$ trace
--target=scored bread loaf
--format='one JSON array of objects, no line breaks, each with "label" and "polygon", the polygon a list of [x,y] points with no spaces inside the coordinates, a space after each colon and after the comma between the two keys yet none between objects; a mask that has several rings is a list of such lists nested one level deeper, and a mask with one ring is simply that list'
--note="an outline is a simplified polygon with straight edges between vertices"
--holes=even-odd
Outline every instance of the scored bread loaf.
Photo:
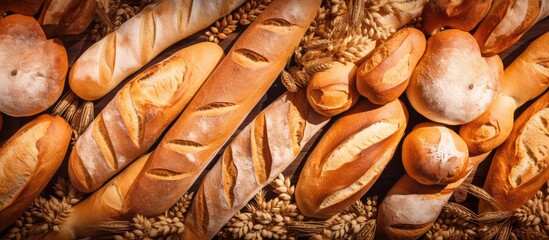
[{"label": "scored bread loaf", "polygon": [[374,183],[393,156],[398,144],[403,136],[408,120],[408,114],[405,106],[399,99],[382,106],[375,105],[362,98],[353,108],[343,114],[324,134],[307,159],[300,174],[295,193],[297,206],[303,215],[310,217],[327,219],[355,203]]},{"label": "scored bread loaf", "polygon": [[422,13],[422,28],[428,35],[433,35],[440,31],[444,27],[448,27],[458,29],[464,31],[472,31],[486,15],[490,9],[493,0],[439,0],[437,1],[428,1],[426,4]]},{"label": "scored bread loaf", "polygon": [[171,122],[175,119],[189,102],[224,56],[223,50],[219,45],[209,42],[203,42],[181,49],[166,59],[151,67],[138,75],[125,85],[100,113],[78,139],[70,155],[68,168],[71,181],[76,188],[84,192],[92,192],[141,154],[147,151]]},{"label": "scored bread loaf", "polygon": [[208,173],[202,181],[187,215],[185,221],[184,239],[210,239],[241,209],[256,195],[258,191],[274,180],[297,156],[300,151],[315,134],[319,132],[329,119],[315,112],[308,104],[303,90],[295,93],[287,92],[272,103],[265,109],[233,139],[212,169]]},{"label": "scored bread loaf", "polygon": [[[189,189],[219,150],[231,136],[276,79],[300,41],[320,6],[320,0],[309,1],[293,0],[275,0],[269,6],[240,36],[225,57],[161,141],[158,146],[151,154],[150,158],[129,191],[128,195],[135,209],[142,209],[142,214],[147,215],[159,214],[171,206]],[[156,188],[164,189],[162,201],[157,201]],[[148,208],[152,201],[157,203],[154,208]]]},{"label": "scored bread loaf", "polygon": [[334,62],[332,67],[330,69],[320,72],[314,74],[307,85],[307,97],[308,101],[315,111],[327,117],[332,117],[345,111],[355,105],[360,95],[359,95],[356,88],[355,79],[357,67],[354,63],[349,62],[344,64],[339,62]]},{"label": "scored bread loaf", "polygon": [[61,117],[44,114],[39,116],[26,124],[13,135],[0,149],[0,217],[0,232],[4,230],[17,219],[42,191],[56,172],[63,161],[69,145],[72,131],[68,123]]},{"label": "scored bread loaf", "polygon": [[65,34],[78,34],[84,32],[95,18],[96,11],[96,0],[46,0],[40,14],[38,21],[43,28],[47,36]]},{"label": "scored bread loaf", "polygon": [[479,45],[483,56],[491,56],[499,53],[505,50],[516,42],[536,23],[549,15],[549,1],[545,0],[494,0],[492,6],[484,19],[482,20],[473,34]]},{"label": "scored bread loaf", "polygon": [[73,65],[69,74],[69,83],[72,90],[80,97],[87,100],[95,100],[101,98],[114,88],[127,77],[141,68],[161,52],[175,43],[206,27],[221,17],[229,13],[246,0],[211,0],[207,1],[195,0],[160,0],[147,6],[138,14],[127,21],[118,28],[94,44],[81,55]]},{"label": "scored bread loaf", "polygon": [[13,14],[1,19],[0,22],[0,111],[8,115],[18,117],[35,115],[51,107],[62,94],[65,84],[65,79],[68,68],[68,59],[66,50],[62,43],[56,39],[47,39],[38,22],[32,17],[17,14]]},{"label": "scored bread loaf", "polygon": [[512,211],[524,205],[549,179],[549,124],[549,93],[546,93],[526,109],[517,119],[508,139],[498,148],[493,159],[484,184],[484,189],[501,205],[502,209],[496,209],[492,206],[481,200],[479,207],[479,212],[501,210],[508,211]]},{"label": "scored bread loaf", "polygon": [[359,93],[373,103],[382,105],[391,102],[400,96],[405,90],[408,85],[409,79],[416,65],[425,52],[426,40],[422,32],[414,28],[403,28],[395,33],[372,52],[370,57],[360,66],[356,75],[356,85]]},{"label": "scored bread loaf", "polygon": [[483,113],[492,103],[500,89],[501,80],[503,73],[503,64],[498,55],[486,58],[481,56],[479,46],[473,37],[467,32],[455,29],[448,29],[440,32],[430,37],[427,42],[426,51],[413,72],[406,93],[411,106],[422,115],[432,121],[450,125],[459,125],[472,121]]},{"label": "scored bread loaf", "polygon": [[509,135],[513,127],[514,117],[515,110],[527,102],[542,94],[549,86],[549,51],[546,50],[549,45],[549,33],[546,33],[536,39],[505,69],[503,77],[502,89],[490,107],[480,116],[471,122],[461,126],[459,133],[466,142],[471,153],[477,154],[489,151],[501,145]]},{"label": "scored bread loaf", "polygon": [[404,168],[408,175],[420,183],[426,185],[444,185],[456,182],[460,179],[464,178],[467,173],[469,153],[466,144],[460,136],[452,130],[442,125],[428,122],[415,125],[413,130],[405,137],[402,147],[402,160]]},{"label": "scored bread loaf", "polygon": [[[114,233],[105,228],[100,227],[118,221],[128,220],[140,213],[128,208],[128,203],[127,192],[140,170],[141,170],[151,154],[145,154],[136,160],[102,187],[72,207],[70,211],[65,218],[60,218],[61,222],[56,224],[59,231],[49,231],[40,235],[34,235],[29,239],[61,239],[61,240],[89,238],[95,239],[97,237],[111,235]],[[158,198],[161,198],[164,189],[156,189]]]}]

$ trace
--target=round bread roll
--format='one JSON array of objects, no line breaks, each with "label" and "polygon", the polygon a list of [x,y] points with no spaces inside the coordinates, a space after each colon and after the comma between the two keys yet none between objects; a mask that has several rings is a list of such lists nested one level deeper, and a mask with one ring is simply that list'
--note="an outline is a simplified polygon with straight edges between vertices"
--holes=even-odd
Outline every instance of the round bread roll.
[{"label": "round bread roll", "polygon": [[466,144],[462,138],[452,130],[442,125],[433,123],[422,123],[417,125],[406,137],[403,142],[402,149],[402,157],[403,165],[408,175],[420,183],[427,185],[444,185],[456,182],[465,176],[469,165],[468,160],[468,149]]},{"label": "round bread roll", "polygon": [[453,29],[443,31],[429,38],[425,53],[412,74],[406,93],[412,107],[421,114],[432,121],[450,125],[459,125],[472,121],[483,113],[493,101],[500,88],[503,71],[503,64],[498,55],[488,58],[482,58],[478,44],[468,32]]},{"label": "round bread roll", "polygon": [[0,64],[1,68],[0,73],[0,111],[8,115],[17,117],[24,116],[30,116],[41,112],[52,106],[61,95],[64,87],[66,74],[68,69],[68,62],[66,50],[60,42],[53,40],[47,40],[39,24],[34,18],[15,14],[0,19]]},{"label": "round bread roll", "polygon": [[449,27],[465,31],[471,31],[482,20],[489,10],[493,0],[438,0],[436,1],[428,1],[426,4],[422,13],[422,28],[427,34],[434,35],[443,27]]},{"label": "round bread roll", "polygon": [[372,103],[382,105],[390,102],[398,98],[405,90],[411,75],[419,60],[422,56],[425,50],[426,40],[424,34],[415,28],[403,28],[395,33],[386,41],[373,51],[370,58],[360,66],[357,73],[356,82],[358,92]]},{"label": "round bread roll", "polygon": [[333,67],[325,71],[315,73],[310,80],[308,84],[306,93],[308,101],[315,111],[327,117],[331,117],[343,112],[355,105],[360,95],[357,90],[355,81],[357,66],[353,63],[349,63],[343,64],[339,62],[334,62]]}]

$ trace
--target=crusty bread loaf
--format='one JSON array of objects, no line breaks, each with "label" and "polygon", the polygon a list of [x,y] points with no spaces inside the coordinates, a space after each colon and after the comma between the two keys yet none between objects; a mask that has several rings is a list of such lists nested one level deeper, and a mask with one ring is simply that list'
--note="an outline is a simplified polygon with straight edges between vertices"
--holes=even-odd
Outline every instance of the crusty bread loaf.
[{"label": "crusty bread loaf", "polygon": [[388,29],[392,29],[396,30],[408,23],[416,17],[420,16],[427,1],[428,0],[394,0],[390,3],[394,11],[379,11],[380,17],[376,19],[377,26],[381,26]]},{"label": "crusty bread loaf", "polygon": [[43,28],[47,36],[65,34],[78,34],[84,32],[88,27],[95,17],[96,4],[96,0],[46,0],[39,16],[38,21]]},{"label": "crusty bread loaf", "polygon": [[0,217],[0,231],[4,230],[17,219],[42,191],[46,186],[61,164],[67,151],[69,145],[72,132],[68,123],[62,117],[47,115],[38,116],[38,117],[26,124],[13,135],[0,149]]},{"label": "crusty bread loaf", "polygon": [[206,27],[219,18],[227,14],[244,2],[244,0],[211,0],[207,1],[195,0],[160,0],[149,5],[138,14],[127,21],[116,30],[94,44],[79,57],[73,65],[69,74],[69,83],[72,90],[80,97],[87,100],[95,100],[104,96],[128,76],[141,68],[161,52],[178,41]]},{"label": "crusty bread loaf", "polygon": [[462,137],[466,142],[470,152],[477,154],[489,151],[501,145],[509,135],[513,127],[514,117],[514,111],[528,101],[533,99],[543,93],[549,87],[549,52],[546,47],[549,46],[549,33],[546,33],[536,39],[505,69],[501,91],[492,104],[484,113],[473,121],[469,123],[462,125],[459,132]]},{"label": "crusty bread loaf", "polygon": [[492,6],[484,19],[480,23],[474,34],[483,55],[488,56],[498,54],[514,44],[538,21],[549,15],[549,1],[545,0],[494,0]]},{"label": "crusty bread loaf", "polygon": [[65,84],[65,78],[68,68],[68,60],[65,48],[59,40],[47,40],[39,24],[34,18],[17,14],[12,14],[0,20],[0,64],[1,68],[0,75],[0,111],[11,116],[29,116],[37,114],[52,106],[61,95]]},{"label": "crusty bread loaf", "polygon": [[201,183],[194,200],[186,216],[185,225],[184,239],[210,239],[241,209],[256,195],[258,191],[274,180],[298,155],[300,151],[315,134],[319,132],[329,119],[315,112],[308,104],[304,90],[294,93],[287,92],[276,100],[265,109],[232,140],[223,153],[221,158],[205,177]]},{"label": "crusty bread loaf", "polygon": [[334,116],[343,112],[355,105],[360,95],[356,88],[355,79],[357,67],[354,63],[348,63],[344,64],[339,62],[334,62],[333,67],[325,71],[315,73],[311,78],[307,86],[307,97],[308,101],[315,111],[325,116],[330,117]]},{"label": "crusty bread loaf", "polygon": [[[114,221],[129,220],[140,212],[134,212],[129,208],[127,202],[131,199],[127,199],[126,195],[129,188],[149,157],[149,154],[145,154],[133,162],[119,174],[99,189],[80,202],[73,206],[69,214],[59,224],[59,231],[49,231],[45,234],[34,236],[30,239],[59,239],[63,240],[67,239],[94,238],[103,235],[113,235],[109,232],[105,229],[100,227],[109,222]],[[163,195],[163,189],[156,189],[159,197]]]},{"label": "crusty bread loaf", "polygon": [[452,29],[440,32],[429,38],[424,56],[420,60],[412,75],[406,93],[412,107],[421,114],[432,121],[450,125],[457,125],[469,122],[481,115],[491,104],[499,91],[503,70],[503,64],[498,55],[488,58],[482,58],[478,45],[473,37],[468,32]]},{"label": "crusty bread loaf", "polygon": [[409,79],[416,65],[425,52],[426,40],[422,32],[414,28],[403,28],[395,33],[372,52],[369,58],[359,68],[356,77],[356,85],[358,90],[361,95],[367,98],[373,103],[382,105],[391,102],[400,96],[405,90],[408,85]]},{"label": "crusty bread loaf", "polygon": [[127,83],[98,115],[95,119],[78,139],[70,155],[68,170],[71,181],[76,188],[84,192],[91,192],[95,190],[128,164],[150,148],[169,124],[177,117],[203,84],[207,78],[224,56],[223,50],[219,45],[208,42],[203,42],[181,49],[168,58],[144,71]]},{"label": "crusty bread loaf", "polygon": [[436,1],[428,1],[426,4],[422,13],[422,28],[428,35],[433,35],[440,31],[444,27],[448,27],[458,29],[466,32],[473,30],[486,15],[490,9],[493,0],[438,0]]},{"label": "crusty bread loaf", "polygon": [[0,3],[0,15],[1,15],[6,12],[11,12],[24,15],[31,16],[38,12],[44,0],[2,0]]},{"label": "crusty bread loaf", "polygon": [[433,123],[426,122],[415,125],[413,130],[405,137],[402,147],[402,159],[403,165],[408,175],[418,182],[425,185],[434,185],[432,184],[443,185],[453,183],[465,177],[469,164],[468,160],[469,156],[468,150],[466,144],[460,136],[452,130],[442,125]]},{"label": "crusty bread loaf", "polygon": [[404,134],[408,119],[406,107],[399,99],[382,106],[375,105],[362,98],[353,108],[346,112],[326,131],[310,154],[304,165],[297,182],[295,195],[297,206],[303,215],[310,217],[327,219],[350,206],[364,195],[377,179],[394,154],[397,146]]},{"label": "crusty bread loaf", "polygon": [[499,210],[513,211],[522,206],[549,180],[549,127],[547,123],[549,122],[549,93],[547,93],[540,98],[526,109],[517,119],[509,137],[497,150],[492,162],[485,181],[484,188],[500,204],[503,209],[495,209],[490,205],[483,201],[479,202],[479,212]]},{"label": "crusty bread loaf", "polygon": [[[320,0],[309,1],[293,0],[275,0],[264,11],[240,36],[224,59],[215,70],[153,152],[149,160],[128,193],[128,198],[132,199],[132,207],[142,210],[142,214],[149,215],[160,214],[174,204],[192,185],[215,155],[237,129],[275,80],[298,45],[320,6]],[[164,189],[162,201],[157,198],[156,188]]]},{"label": "crusty bread loaf", "polygon": [[406,173],[392,187],[382,201],[378,209],[376,227],[376,239],[383,240],[414,240],[419,238],[426,233],[437,219],[441,212],[443,207],[451,197],[455,189],[460,185],[463,180],[447,185],[424,185],[416,181]]}]

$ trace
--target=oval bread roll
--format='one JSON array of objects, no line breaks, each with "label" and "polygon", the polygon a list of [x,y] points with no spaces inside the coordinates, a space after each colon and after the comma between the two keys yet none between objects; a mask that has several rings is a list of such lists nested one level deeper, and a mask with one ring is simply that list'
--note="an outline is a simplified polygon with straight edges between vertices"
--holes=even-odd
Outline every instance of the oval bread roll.
[{"label": "oval bread roll", "polygon": [[377,179],[394,154],[395,150],[403,135],[407,124],[408,118],[406,107],[399,99],[382,106],[375,105],[363,99],[351,109],[345,113],[327,130],[311,153],[302,169],[296,188],[295,196],[297,205],[303,215],[310,217],[327,219],[346,208],[362,197]]},{"label": "oval bread roll", "polygon": [[408,175],[420,183],[426,185],[434,185],[432,184],[443,185],[453,183],[464,177],[467,173],[467,169],[469,164],[468,159],[469,156],[466,144],[460,136],[452,130],[440,124],[428,123],[420,123],[404,138],[402,149],[402,161],[405,169]]},{"label": "oval bread roll", "polygon": [[427,2],[422,13],[422,28],[428,35],[433,35],[439,32],[441,28],[448,27],[465,31],[472,31],[486,15],[490,9],[493,0],[437,0]]},{"label": "oval bread roll", "polygon": [[469,122],[481,115],[492,103],[500,89],[500,83],[503,71],[503,64],[498,56],[487,58],[482,57],[478,45],[473,37],[468,32],[452,29],[440,32],[429,38],[425,53],[412,74],[406,93],[412,107],[421,114],[432,121],[450,125],[457,125]]},{"label": "oval bread roll", "polygon": [[426,41],[425,37],[422,32],[414,28],[403,28],[395,33],[372,52],[371,57],[359,67],[356,79],[357,88],[359,93],[373,103],[381,105],[391,102],[400,96],[405,90],[408,85],[409,79],[417,63],[423,55],[425,49]]},{"label": "oval bread roll", "polygon": [[308,101],[315,111],[327,117],[331,117],[341,113],[355,105],[360,95],[359,95],[356,88],[355,79],[357,67],[354,63],[349,63],[343,64],[339,62],[334,62],[333,67],[325,71],[315,73],[311,78],[307,86],[307,97]]},{"label": "oval bread roll", "polygon": [[58,116],[45,115],[41,115],[25,125],[10,138],[0,150],[0,217],[0,231],[5,230],[9,225],[13,223],[44,189],[59,167],[63,160],[68,148],[70,142],[72,131],[68,123],[62,118]]},{"label": "oval bread roll", "polygon": [[62,94],[65,83],[65,79],[68,68],[68,59],[66,51],[61,42],[56,40],[47,40],[42,28],[34,18],[21,15],[13,14],[0,20],[0,111],[8,115],[17,117],[34,115],[44,111],[53,105]]}]

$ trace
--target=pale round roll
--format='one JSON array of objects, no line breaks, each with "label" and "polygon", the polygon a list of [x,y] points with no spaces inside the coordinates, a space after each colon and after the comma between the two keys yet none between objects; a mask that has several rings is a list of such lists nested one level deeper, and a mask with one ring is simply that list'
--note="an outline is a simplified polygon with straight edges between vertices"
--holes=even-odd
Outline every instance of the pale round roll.
[{"label": "pale round roll", "polygon": [[469,165],[468,158],[468,149],[466,144],[462,138],[452,130],[442,125],[433,123],[422,123],[417,125],[406,137],[403,142],[402,149],[402,161],[407,174],[420,183],[427,185],[443,185],[453,183],[464,177],[467,173],[467,169]]},{"label": "pale round roll", "polygon": [[429,38],[425,53],[412,74],[406,93],[412,107],[422,115],[432,121],[450,125],[459,125],[472,121],[483,113],[493,101],[500,88],[503,69],[503,64],[498,55],[488,58],[482,58],[478,45],[472,35],[467,32],[452,29],[443,31]]},{"label": "pale round roll", "polygon": [[64,46],[58,40],[47,40],[41,27],[34,18],[16,14],[0,19],[0,111],[8,115],[17,117],[34,115],[43,111],[52,106],[62,93],[68,68],[68,58]]},{"label": "pale round roll", "polygon": [[357,67],[354,63],[349,63],[343,64],[339,62],[334,62],[333,67],[325,71],[315,73],[312,77],[307,86],[307,100],[315,111],[325,116],[330,117],[337,115],[349,109],[355,105],[360,95],[359,94],[356,88],[356,81],[355,79]]}]

